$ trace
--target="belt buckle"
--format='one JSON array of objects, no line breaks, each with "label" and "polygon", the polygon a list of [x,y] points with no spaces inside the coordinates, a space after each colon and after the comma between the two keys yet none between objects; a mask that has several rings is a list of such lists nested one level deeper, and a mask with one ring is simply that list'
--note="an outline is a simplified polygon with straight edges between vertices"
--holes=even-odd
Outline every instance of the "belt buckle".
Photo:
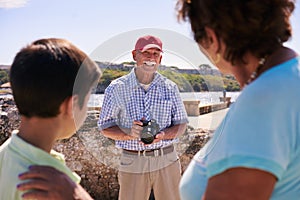
[{"label": "belt buckle", "polygon": [[[163,149],[161,148],[159,149],[157,149],[153,150],[153,156],[156,157],[160,156],[159,152],[161,151],[161,155],[163,155]],[[142,154],[144,157],[147,156],[147,154],[146,156],[147,150],[143,150],[142,153]],[[142,151],[139,151],[138,154],[140,157],[140,152]]]}]

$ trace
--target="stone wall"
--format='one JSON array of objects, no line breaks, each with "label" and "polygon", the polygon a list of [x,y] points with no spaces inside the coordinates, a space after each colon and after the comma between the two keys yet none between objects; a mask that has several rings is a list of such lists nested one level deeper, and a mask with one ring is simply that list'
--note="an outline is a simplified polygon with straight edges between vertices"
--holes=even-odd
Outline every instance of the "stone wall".
[{"label": "stone wall", "polygon": [[[98,112],[91,111],[89,114],[84,124],[77,133],[73,135],[70,139],[62,140],[56,143],[54,147],[55,150],[64,154],[66,158],[66,162],[69,167],[81,176],[82,179],[81,184],[96,200],[111,200],[118,199],[118,191],[119,187],[117,177],[117,168],[119,160],[120,151],[114,147],[114,141],[113,141],[102,136],[97,129]],[[204,130],[195,130],[189,127],[185,134],[180,138],[180,142],[176,144],[176,148],[179,153],[183,172],[193,156],[207,141],[210,137],[212,133]],[[0,146],[10,135],[11,131],[18,128],[20,120],[17,110],[12,100],[6,99],[0,99],[0,112],[2,109],[0,121]]]}]

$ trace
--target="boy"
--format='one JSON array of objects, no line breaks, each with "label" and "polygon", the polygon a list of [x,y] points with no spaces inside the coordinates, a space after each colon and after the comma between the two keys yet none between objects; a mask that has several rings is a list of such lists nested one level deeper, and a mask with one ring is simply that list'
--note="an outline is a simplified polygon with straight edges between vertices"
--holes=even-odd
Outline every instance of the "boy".
[{"label": "boy", "polygon": [[[18,191],[16,187],[20,182],[18,175],[22,172],[27,171],[30,165],[45,165],[53,167],[67,175],[74,182],[79,183],[80,179],[78,175],[74,174],[65,164],[63,155],[50,149],[57,140],[71,137],[79,128],[83,123],[86,117],[87,105],[91,91],[92,86],[97,82],[101,74],[97,65],[84,53],[72,44],[64,39],[58,39],[52,38],[38,40],[21,50],[16,56],[10,70],[10,80],[14,99],[21,116],[21,120],[20,129],[13,134],[0,148],[0,199],[22,199],[22,192]],[[82,195],[88,196],[86,193]]]}]

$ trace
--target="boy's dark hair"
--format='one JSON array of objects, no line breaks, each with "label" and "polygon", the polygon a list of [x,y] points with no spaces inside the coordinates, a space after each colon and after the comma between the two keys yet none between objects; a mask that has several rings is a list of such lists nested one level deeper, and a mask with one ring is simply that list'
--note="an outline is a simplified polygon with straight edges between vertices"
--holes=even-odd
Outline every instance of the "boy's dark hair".
[{"label": "boy's dark hair", "polygon": [[10,81],[14,99],[21,115],[28,117],[53,117],[59,114],[59,108],[61,104],[65,99],[74,95],[78,95],[80,107],[82,108],[85,97],[93,85],[93,84],[97,82],[101,74],[98,66],[83,52],[68,41],[63,39],[50,38],[38,40],[24,48],[16,55],[10,70]]}]

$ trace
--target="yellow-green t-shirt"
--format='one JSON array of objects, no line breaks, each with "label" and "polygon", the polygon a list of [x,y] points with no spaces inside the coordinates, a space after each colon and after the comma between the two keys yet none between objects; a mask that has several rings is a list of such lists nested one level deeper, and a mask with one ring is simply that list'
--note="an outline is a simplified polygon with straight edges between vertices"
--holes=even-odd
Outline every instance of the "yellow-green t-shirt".
[{"label": "yellow-green t-shirt", "polygon": [[8,139],[5,143],[0,146],[0,200],[17,200],[22,199],[21,196],[24,193],[17,190],[16,187],[21,181],[18,177],[19,174],[28,171],[28,167],[32,165],[45,165],[53,167],[62,172],[68,175],[74,182],[78,183],[80,182],[80,178],[77,174],[73,172],[66,166],[64,156],[56,151],[52,150],[50,154],[26,142],[19,137],[15,134],[12,134],[11,138]]}]

